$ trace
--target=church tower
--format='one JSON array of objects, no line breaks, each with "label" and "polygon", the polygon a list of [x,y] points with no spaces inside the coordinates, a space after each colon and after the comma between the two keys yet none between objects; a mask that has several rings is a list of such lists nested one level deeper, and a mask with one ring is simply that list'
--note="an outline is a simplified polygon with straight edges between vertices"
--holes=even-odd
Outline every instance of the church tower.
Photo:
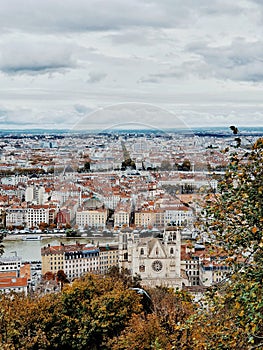
[{"label": "church tower", "polygon": [[120,270],[122,268],[126,269],[131,270],[132,258],[132,253],[134,240],[134,236],[132,230],[129,228],[125,228],[120,231],[118,235],[119,241],[118,245],[119,247],[119,266]]}]

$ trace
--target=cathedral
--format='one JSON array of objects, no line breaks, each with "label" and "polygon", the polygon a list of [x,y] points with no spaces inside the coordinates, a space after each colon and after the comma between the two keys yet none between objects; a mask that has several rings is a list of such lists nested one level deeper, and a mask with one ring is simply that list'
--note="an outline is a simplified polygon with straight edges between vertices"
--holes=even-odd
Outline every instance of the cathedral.
[{"label": "cathedral", "polygon": [[154,287],[159,286],[177,288],[181,289],[184,285],[188,286],[189,282],[185,272],[181,270],[181,233],[175,226],[168,226],[160,237],[152,237],[140,238],[135,236],[129,229],[119,233],[119,267],[128,269],[133,275],[139,274],[142,280],[141,282],[143,286]]}]

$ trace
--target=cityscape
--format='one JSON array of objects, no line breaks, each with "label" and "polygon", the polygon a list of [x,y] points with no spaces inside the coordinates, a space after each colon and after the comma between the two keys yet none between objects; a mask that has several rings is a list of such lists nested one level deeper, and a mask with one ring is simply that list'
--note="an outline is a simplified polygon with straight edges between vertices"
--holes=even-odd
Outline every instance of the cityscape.
[{"label": "cityscape", "polygon": [[0,0],[0,335],[0,350],[263,350],[263,108],[262,97],[263,71],[262,67],[263,41],[262,31],[263,1],[259,0],[198,0],[62,0]]},{"label": "cityscape", "polygon": [[[210,253],[206,243],[210,243],[207,233],[196,223],[201,221],[204,202],[207,195],[216,195],[219,182],[224,174],[228,160],[227,155],[223,152],[227,147],[236,146],[230,129],[207,131],[158,132],[154,130],[136,130],[95,133],[44,132],[36,133],[5,132],[1,139],[1,176],[0,193],[1,231],[4,235],[4,243],[8,241],[11,254],[1,257],[1,273],[5,279],[0,288],[8,293],[12,290],[35,291],[43,284],[43,277],[50,272],[55,275],[62,269],[70,281],[89,272],[104,274],[113,267],[130,271],[132,275],[140,275],[144,286],[162,286],[187,289],[199,296],[209,287],[222,281],[229,271],[223,260],[229,256],[220,256],[215,259],[214,253]],[[259,130],[246,130],[243,150],[258,137]],[[29,244],[38,240],[38,262],[30,255]],[[25,256],[18,256],[15,246],[15,241],[22,241],[26,248]]]}]

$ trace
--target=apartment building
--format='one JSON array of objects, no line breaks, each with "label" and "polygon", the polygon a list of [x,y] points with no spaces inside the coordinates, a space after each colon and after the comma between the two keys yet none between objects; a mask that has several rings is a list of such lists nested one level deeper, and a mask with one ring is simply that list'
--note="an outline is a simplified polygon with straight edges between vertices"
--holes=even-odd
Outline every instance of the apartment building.
[{"label": "apartment building", "polygon": [[49,224],[49,206],[47,205],[32,205],[27,208],[27,218],[26,223],[27,221],[27,227],[33,227],[37,226],[41,223],[45,223]]},{"label": "apartment building", "polygon": [[86,210],[78,209],[77,213],[76,214],[76,224],[81,227],[105,228],[106,226],[107,219],[108,215],[108,210],[105,208],[97,208],[99,209],[94,209]]},{"label": "apartment building", "polygon": [[1,257],[0,260],[0,273],[5,272],[15,271],[17,274],[22,264],[22,261],[20,257],[15,256],[13,257]]},{"label": "apartment building", "polygon": [[[190,247],[186,245],[182,245],[181,248],[181,267],[186,273],[189,279],[190,286],[197,286],[201,285],[200,276],[200,260],[198,252],[196,251],[194,247]],[[203,247],[200,251],[204,252],[205,247]]]},{"label": "apartment building", "polygon": [[100,273],[100,265],[99,248],[95,247],[88,244],[86,245],[77,245],[74,249],[65,251],[64,256],[64,271],[68,278],[73,279],[71,278],[76,278],[86,274],[87,273]]},{"label": "apartment building", "polygon": [[225,264],[224,265],[224,261],[217,260],[213,260],[209,259],[210,260],[205,260],[201,262],[200,267],[200,279],[203,286],[210,286],[219,283],[224,279],[225,279],[227,275],[230,271],[230,267]]},{"label": "apartment building", "polygon": [[230,267],[224,263],[227,256],[221,253],[215,251],[210,253],[204,245],[198,244],[193,245],[182,245],[181,250],[181,266],[185,271],[189,279],[191,286],[198,286],[198,285],[206,287],[219,283],[225,278],[230,271]]},{"label": "apartment building", "polygon": [[102,273],[103,274],[108,272],[110,268],[117,266],[118,266],[119,256],[119,251],[117,246],[112,246],[106,245],[105,247],[101,247],[99,248],[100,252],[99,251],[100,261],[100,273]]},{"label": "apartment building", "polygon": [[67,245],[61,244],[58,246],[49,246],[41,248],[42,264],[42,275],[48,272],[56,273],[60,270],[63,270],[69,279],[77,278],[86,274],[87,273],[106,273],[110,267],[118,265],[118,251],[117,247],[105,246],[107,247],[99,247],[89,244],[81,244],[77,243],[73,245]]},{"label": "apartment building", "polygon": [[0,294],[1,292],[7,294],[13,292],[20,293],[24,293],[26,297],[27,293],[28,287],[28,279],[25,277],[16,277],[14,278],[0,278]]},{"label": "apartment building", "polygon": [[6,209],[6,226],[9,227],[24,226],[26,225],[27,215],[27,209],[22,207],[8,207],[10,208]]},{"label": "apartment building", "polygon": [[154,226],[156,221],[156,214],[154,210],[150,209],[143,209],[141,210],[135,211],[134,218],[134,222],[136,227],[143,227],[148,228],[146,227]]},{"label": "apartment building", "polygon": [[131,207],[131,203],[129,202],[119,202],[119,203],[115,209],[114,214],[114,225],[117,226],[121,227],[125,225],[128,226],[130,225]]},{"label": "apartment building", "polygon": [[165,225],[171,224],[172,223],[178,226],[184,226],[193,224],[194,218],[194,214],[192,209],[184,205],[181,205],[177,207],[168,207],[164,208],[165,212],[165,216],[164,221],[165,221]]},{"label": "apartment building", "polygon": [[48,245],[47,248],[45,245],[42,249],[41,247],[42,267],[42,275],[45,275],[46,272],[50,272],[55,273],[59,270],[63,270],[64,268],[64,256],[65,248],[64,244],[60,244],[59,246],[52,246]]},{"label": "apartment building", "polygon": [[27,187],[25,191],[25,201],[28,202],[32,202],[30,203],[37,205],[43,205],[46,198],[45,193],[45,188],[42,186],[35,185],[31,185]]}]

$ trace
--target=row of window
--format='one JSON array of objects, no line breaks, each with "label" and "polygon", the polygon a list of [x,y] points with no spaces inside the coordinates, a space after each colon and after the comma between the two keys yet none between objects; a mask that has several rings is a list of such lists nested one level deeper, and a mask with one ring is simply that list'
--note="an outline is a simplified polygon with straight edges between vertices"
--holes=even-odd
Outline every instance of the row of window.
[{"label": "row of window", "polygon": [[20,266],[20,263],[14,262],[5,262],[1,261],[0,264],[1,265],[7,266],[6,265],[12,266],[16,265],[14,266]]},{"label": "row of window", "polygon": [[[9,266],[1,266],[0,270],[2,271],[5,270],[14,270],[14,266],[13,268]],[[15,268],[18,269],[18,267]]]},{"label": "row of window", "polygon": [[192,271],[188,271],[189,276],[194,275],[199,275],[199,271],[198,270],[194,270]]}]

